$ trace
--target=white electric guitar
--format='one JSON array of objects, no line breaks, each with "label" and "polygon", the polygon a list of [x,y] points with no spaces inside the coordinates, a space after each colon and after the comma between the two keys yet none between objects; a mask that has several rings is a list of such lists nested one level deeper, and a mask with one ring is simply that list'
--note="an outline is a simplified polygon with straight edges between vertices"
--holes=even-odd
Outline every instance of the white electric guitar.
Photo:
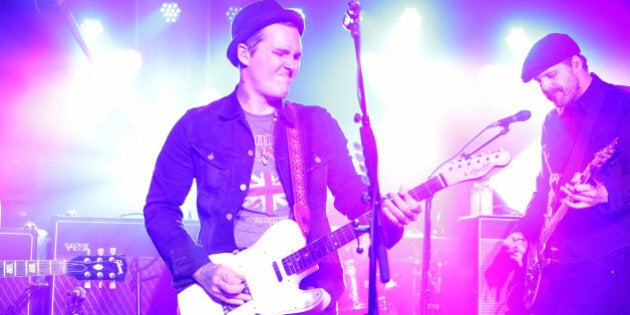
[{"label": "white electric guitar", "polygon": [[[362,235],[365,231],[356,229],[357,223],[361,225],[370,224],[371,214],[368,212],[354,221],[307,245],[297,223],[291,220],[282,221],[271,226],[253,246],[237,254],[227,253],[211,255],[210,258],[214,263],[227,265],[245,276],[247,288],[254,299],[238,307],[212,300],[200,286],[193,285],[177,295],[181,315],[240,315],[317,314],[331,303],[328,293],[322,289],[300,290],[300,281],[318,269],[317,262],[322,258]],[[444,166],[437,175],[408,192],[417,200],[422,200],[448,186],[464,181],[482,177],[493,168],[508,165],[511,156],[505,151],[496,151]]]}]

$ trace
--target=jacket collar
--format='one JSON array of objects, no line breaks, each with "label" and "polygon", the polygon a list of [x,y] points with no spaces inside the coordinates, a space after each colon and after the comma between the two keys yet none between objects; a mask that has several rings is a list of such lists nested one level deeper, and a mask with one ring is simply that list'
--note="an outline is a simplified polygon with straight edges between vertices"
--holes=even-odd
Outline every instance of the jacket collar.
[{"label": "jacket collar", "polygon": [[230,120],[235,119],[239,117],[244,117],[244,112],[236,96],[236,88],[234,91],[223,99],[225,104],[222,109],[220,113],[220,117],[225,120]]}]

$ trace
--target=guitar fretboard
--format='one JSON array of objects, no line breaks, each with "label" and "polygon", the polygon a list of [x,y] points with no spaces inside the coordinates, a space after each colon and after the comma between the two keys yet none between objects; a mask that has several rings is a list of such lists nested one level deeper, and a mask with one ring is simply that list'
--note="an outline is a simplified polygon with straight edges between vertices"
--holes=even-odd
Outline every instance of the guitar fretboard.
[{"label": "guitar fretboard", "polygon": [[433,194],[441,190],[447,186],[447,184],[444,180],[440,174],[431,178],[425,183],[414,188],[409,190],[409,194],[415,199],[419,201],[424,199]]},{"label": "guitar fretboard", "polygon": [[15,260],[13,261],[0,261],[0,277],[18,277],[31,276],[54,275],[66,274],[66,261],[46,260]]},{"label": "guitar fretboard", "polygon": [[[371,221],[371,212],[367,212],[352,222],[342,227],[325,237],[315,241],[305,247],[286,257],[282,261],[284,268],[288,275],[297,274],[317,263],[322,258],[362,235],[368,231],[368,229],[358,229],[357,226],[369,225]],[[446,184],[442,177],[440,175],[430,178],[427,182],[409,190],[410,195],[414,197],[417,201],[423,200],[427,197],[444,188]]]},{"label": "guitar fretboard", "polygon": [[356,226],[370,223],[371,211],[362,215],[353,222],[342,227],[325,237],[317,240],[305,247],[282,259],[283,266],[288,275],[299,273],[313,265],[325,256],[340,248],[351,241],[368,231],[361,229],[357,229]]}]

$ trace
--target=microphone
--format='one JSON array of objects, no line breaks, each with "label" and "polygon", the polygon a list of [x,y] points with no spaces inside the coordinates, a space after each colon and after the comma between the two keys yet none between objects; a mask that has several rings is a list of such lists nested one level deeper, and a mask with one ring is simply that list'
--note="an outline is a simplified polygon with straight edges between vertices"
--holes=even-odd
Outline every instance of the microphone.
[{"label": "microphone", "polygon": [[75,298],[84,299],[86,296],[86,291],[84,288],[80,287],[77,287],[71,291],[67,292],[67,295],[73,298]]},{"label": "microphone", "polygon": [[528,110],[521,110],[515,114],[504,118],[497,121],[489,125],[487,128],[502,126],[502,127],[506,127],[510,124],[514,122],[520,121],[524,121],[528,120],[531,116],[531,112]]}]

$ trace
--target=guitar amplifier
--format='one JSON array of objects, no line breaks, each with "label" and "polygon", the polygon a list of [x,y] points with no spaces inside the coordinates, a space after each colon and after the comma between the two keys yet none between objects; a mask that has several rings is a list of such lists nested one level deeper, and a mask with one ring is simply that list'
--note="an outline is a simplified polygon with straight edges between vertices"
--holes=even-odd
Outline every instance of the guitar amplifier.
[{"label": "guitar amplifier", "polygon": [[24,277],[14,273],[12,261],[21,260],[37,260],[38,234],[37,230],[15,229],[0,229],[0,261],[2,261],[2,272],[0,272],[0,314],[41,314],[45,313],[46,298],[49,292],[45,279],[38,277]]},{"label": "guitar amplifier", "polygon": [[520,304],[522,295],[517,294],[522,287],[523,272],[502,248],[503,240],[512,232],[520,217],[516,216],[496,216],[484,215],[478,216],[463,217],[459,219],[455,246],[457,250],[452,252],[448,268],[445,272],[445,281],[443,293],[443,300],[448,300],[444,308],[445,314],[517,314],[521,308]]},{"label": "guitar amplifier", "polygon": [[[142,219],[87,218],[67,217],[54,218],[54,259],[59,260],[70,260],[78,256],[95,256],[124,255],[128,273],[123,281],[80,280],[70,275],[53,276],[51,314],[177,314],[177,295],[171,284],[172,278],[166,266],[159,256],[147,233]],[[199,227],[196,221],[184,222],[190,234],[196,237]]]}]

